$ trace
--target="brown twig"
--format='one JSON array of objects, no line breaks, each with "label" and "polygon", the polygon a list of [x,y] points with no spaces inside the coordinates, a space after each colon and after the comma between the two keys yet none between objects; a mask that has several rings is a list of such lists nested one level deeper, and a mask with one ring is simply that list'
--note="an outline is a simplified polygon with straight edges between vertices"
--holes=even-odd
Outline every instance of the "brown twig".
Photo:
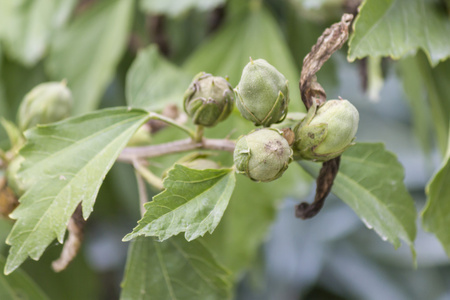
[{"label": "brown twig", "polygon": [[68,238],[64,244],[63,249],[59,258],[52,262],[52,267],[55,272],[60,272],[67,268],[69,264],[76,256],[81,246],[84,234],[84,227],[86,222],[82,216],[82,210],[81,205],[78,205],[75,211],[69,221],[68,226],[68,230],[69,234]]},{"label": "brown twig", "polygon": [[[344,14],[339,23],[335,23],[329,28],[325,30],[304,60],[299,84],[302,101],[308,110],[312,105],[314,100],[320,105],[326,101],[326,95],[324,90],[317,81],[316,74],[333,53],[342,47],[348,38],[348,33],[350,25],[353,19],[353,15],[349,14]],[[296,206],[295,216],[299,218],[306,219],[314,217],[322,208],[325,200],[331,190],[335,178],[339,170],[340,156],[331,160],[324,162],[318,176],[315,199],[311,204],[303,202]]]},{"label": "brown twig", "polygon": [[338,173],[340,161],[340,156],[336,158],[323,163],[322,167],[319,173],[317,180],[317,187],[314,202],[311,204],[303,202],[296,206],[295,214],[297,218],[308,219],[313,217],[320,211],[323,206],[325,200],[331,190],[335,177]]}]

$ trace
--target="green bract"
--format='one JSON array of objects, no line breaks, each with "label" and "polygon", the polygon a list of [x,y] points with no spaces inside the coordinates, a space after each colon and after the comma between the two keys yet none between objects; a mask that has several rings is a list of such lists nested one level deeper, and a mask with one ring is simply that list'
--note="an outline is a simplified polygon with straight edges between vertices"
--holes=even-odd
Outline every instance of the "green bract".
[{"label": "green bract", "polygon": [[303,159],[323,162],[341,155],[346,149],[354,144],[355,135],[357,131],[359,119],[359,114],[356,108],[347,100],[329,100],[319,107],[314,103],[309,110],[307,115],[294,129],[296,139],[294,144],[295,156],[296,159]]},{"label": "green bract", "polygon": [[66,118],[70,115],[72,107],[72,96],[70,91],[64,82],[49,82],[40,84],[33,88],[30,92],[26,94],[20,105],[17,116],[19,128],[23,131],[39,124],[44,124],[56,122]]},{"label": "green bract", "polygon": [[9,186],[18,197],[22,196],[24,194],[28,187],[18,178],[17,174],[23,161],[24,160],[22,156],[16,156],[9,164],[6,173],[6,177],[8,186]]},{"label": "green bract", "polygon": [[186,112],[193,120],[194,124],[210,127],[215,125],[219,122],[225,120],[229,115],[233,109],[234,97],[232,87],[225,78],[213,76],[204,72],[201,72],[195,76],[191,84],[184,95],[184,108]]},{"label": "green bract", "polygon": [[235,90],[236,96],[236,104],[243,117],[252,122],[257,126],[263,125],[267,127],[274,123],[278,123],[284,120],[288,111],[289,97],[288,82],[282,73],[263,59],[252,60],[245,66],[239,83]]},{"label": "green bract", "polygon": [[274,180],[282,176],[292,159],[293,152],[285,138],[282,136],[282,132],[276,129],[270,128],[261,129],[253,131],[246,135],[239,138],[236,144],[234,155],[234,162],[239,173],[243,173],[253,180],[266,182]]}]

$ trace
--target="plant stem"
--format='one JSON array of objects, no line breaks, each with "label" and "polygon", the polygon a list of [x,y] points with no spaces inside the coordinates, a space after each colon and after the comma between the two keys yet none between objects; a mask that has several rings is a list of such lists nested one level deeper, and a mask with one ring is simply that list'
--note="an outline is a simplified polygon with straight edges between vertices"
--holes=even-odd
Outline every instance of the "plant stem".
[{"label": "plant stem", "polygon": [[135,169],[143,179],[145,179],[148,183],[154,187],[159,190],[163,190],[164,188],[162,179],[157,176],[150,171],[147,167],[142,164],[139,160],[135,159],[133,162],[133,165]]},{"label": "plant stem", "polygon": [[145,213],[145,209],[144,204],[148,202],[147,192],[146,188],[145,183],[141,175],[136,171],[135,170],[135,174],[137,182],[139,196],[140,208],[141,217],[143,217]]},{"label": "plant stem", "polygon": [[204,138],[199,143],[191,139],[187,139],[179,140],[162,144],[138,147],[131,147],[125,148],[119,156],[118,161],[133,163],[134,160],[139,159],[157,157],[169,154],[191,151],[197,149],[225,151],[233,153],[235,146],[235,142],[227,139],[208,139]]},{"label": "plant stem", "polygon": [[195,132],[189,128],[183,125],[178,123],[174,120],[165,116],[152,112],[149,113],[150,119],[158,120],[162,121],[179,129],[180,129],[185,132],[193,139],[197,138],[196,137],[196,132]]},{"label": "plant stem", "polygon": [[204,126],[200,125],[198,125],[197,124],[196,129],[194,140],[197,142],[201,142],[203,137],[204,131]]}]

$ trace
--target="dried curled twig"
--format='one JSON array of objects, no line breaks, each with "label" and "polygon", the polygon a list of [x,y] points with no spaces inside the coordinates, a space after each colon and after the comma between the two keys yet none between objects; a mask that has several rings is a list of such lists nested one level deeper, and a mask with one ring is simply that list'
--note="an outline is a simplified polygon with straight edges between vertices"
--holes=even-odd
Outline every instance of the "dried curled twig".
[{"label": "dried curled twig", "polygon": [[[314,101],[322,105],[326,100],[326,93],[318,82],[315,75],[334,52],[341,48],[348,38],[349,27],[354,16],[350,14],[344,14],[339,23],[335,23],[320,36],[317,42],[312,48],[311,52],[304,58],[299,86],[302,100],[306,108],[309,109]],[[304,202],[296,206],[296,218],[306,219],[314,217],[321,209],[327,196],[331,190],[335,178],[339,170],[340,156],[323,163],[321,170],[317,179],[316,195],[313,203],[311,204]]]},{"label": "dried curled twig", "polygon": [[69,234],[68,238],[64,244],[62,252],[59,258],[52,262],[52,267],[55,272],[60,272],[67,268],[69,264],[76,256],[80,248],[83,239],[84,233],[84,226],[86,222],[82,216],[82,210],[81,205],[78,205],[68,224],[68,230]]}]

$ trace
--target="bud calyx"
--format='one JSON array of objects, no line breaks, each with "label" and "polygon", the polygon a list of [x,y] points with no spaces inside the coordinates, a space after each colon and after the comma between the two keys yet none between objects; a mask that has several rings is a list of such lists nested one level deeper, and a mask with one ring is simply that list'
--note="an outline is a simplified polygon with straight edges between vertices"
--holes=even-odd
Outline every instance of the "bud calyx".
[{"label": "bud calyx", "polygon": [[307,115],[294,129],[295,135],[295,140],[294,147],[296,159],[303,159],[323,162],[334,158],[340,155],[348,148],[354,144],[355,135],[357,131],[359,119],[359,114],[356,108],[347,100],[330,100],[318,107],[315,101],[310,108]]},{"label": "bud calyx", "polygon": [[184,98],[184,108],[186,112],[193,120],[194,124],[210,127],[216,125],[217,123],[226,119],[232,111],[234,103],[234,95],[232,87],[225,78],[213,76],[204,72],[201,72],[194,77],[193,81],[185,93]]},{"label": "bud calyx", "polygon": [[245,66],[239,83],[235,90],[236,96],[236,104],[243,117],[252,122],[257,126],[263,125],[267,127],[274,123],[278,123],[284,120],[288,111],[289,97],[288,82],[282,73],[263,59],[252,60]]},{"label": "bud calyx", "polygon": [[26,94],[19,108],[17,117],[19,128],[23,131],[39,124],[44,124],[51,123],[62,120],[70,116],[72,105],[72,96],[70,91],[64,82],[48,82],[40,84],[33,88],[30,92]]},{"label": "bud calyx", "polygon": [[292,160],[292,156],[293,152],[286,139],[282,136],[282,132],[276,129],[270,128],[261,129],[253,131],[246,135],[239,138],[236,144],[234,155],[234,161],[238,172],[243,173],[253,180],[266,182],[274,180],[282,176],[288,165]]}]

